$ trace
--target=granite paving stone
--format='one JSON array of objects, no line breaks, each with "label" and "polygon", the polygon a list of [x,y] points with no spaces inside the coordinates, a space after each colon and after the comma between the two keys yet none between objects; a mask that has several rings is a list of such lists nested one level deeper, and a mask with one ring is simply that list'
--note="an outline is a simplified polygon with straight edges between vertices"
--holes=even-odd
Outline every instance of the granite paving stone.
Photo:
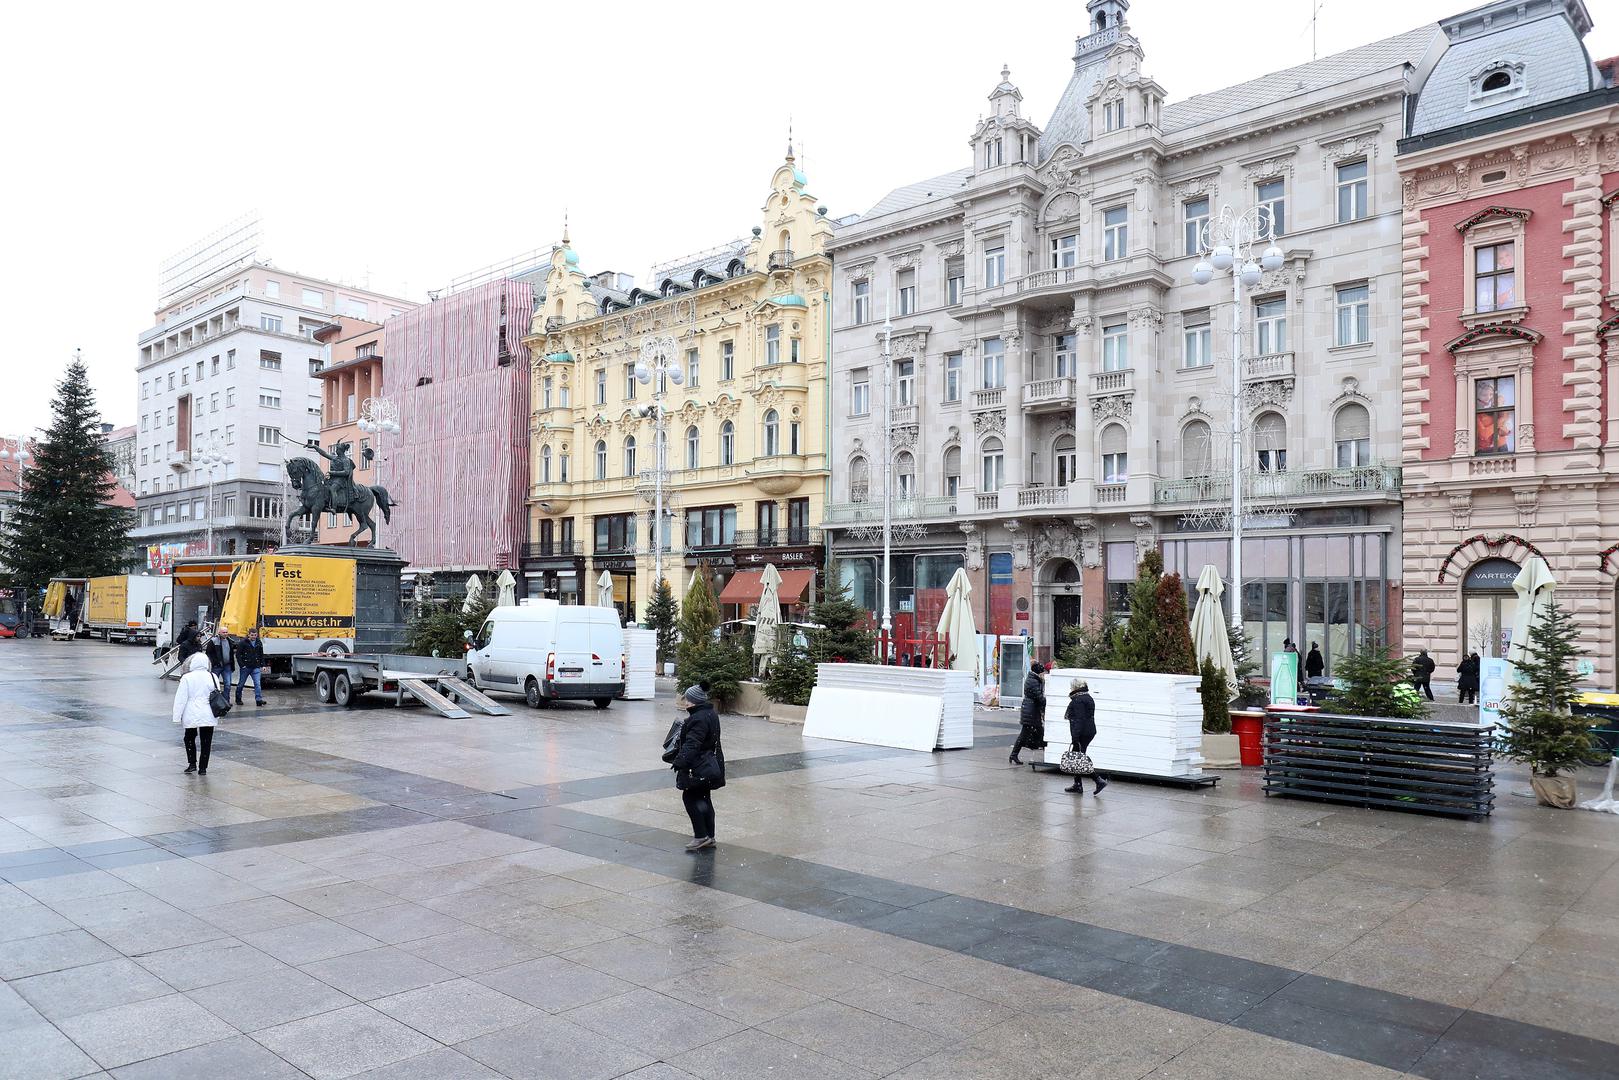
[{"label": "granite paving stone", "polygon": [[437,983],[372,1001],[373,1007],[442,1043],[455,1044],[521,1023],[540,1014],[538,1009],[471,979],[461,978]]},{"label": "granite paving stone", "polygon": [[104,1068],[110,1069],[234,1036],[236,1030],[182,994],[172,994],[60,1019],[57,1026]]},{"label": "granite paving stone", "polygon": [[188,996],[241,1031],[250,1032],[355,1004],[354,999],[318,979],[292,968],[280,970],[204,987],[188,992]]},{"label": "granite paving stone", "polygon": [[430,1038],[363,1004],[358,1004],[253,1032],[254,1039],[316,1080],[336,1080],[425,1053],[438,1045]]},{"label": "granite paving stone", "polygon": [[558,1016],[544,1015],[516,1026],[462,1043],[457,1049],[513,1080],[609,1080],[654,1062],[654,1058]]},{"label": "granite paving stone", "polygon": [[17,980],[10,984],[40,1014],[53,1021],[143,1000],[171,995],[175,988],[163,980],[151,974],[135,961],[121,958],[64,969]]}]

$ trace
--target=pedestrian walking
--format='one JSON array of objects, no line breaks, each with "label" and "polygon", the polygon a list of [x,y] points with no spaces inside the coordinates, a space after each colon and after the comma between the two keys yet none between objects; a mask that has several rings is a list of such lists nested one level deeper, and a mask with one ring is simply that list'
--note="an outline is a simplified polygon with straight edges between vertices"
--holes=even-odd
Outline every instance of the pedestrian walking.
[{"label": "pedestrian walking", "polygon": [[254,690],[256,706],[262,707],[266,704],[262,689],[262,672],[264,665],[264,650],[257,626],[248,630],[246,637],[237,647],[236,658],[239,674],[235,692],[235,703],[241,706],[244,688],[251,681]]},{"label": "pedestrian walking", "polygon": [[1323,677],[1325,668],[1324,657],[1320,651],[1318,643],[1312,642],[1305,660],[1305,672],[1307,678],[1316,679]]},{"label": "pedestrian walking", "polygon": [[[184,744],[188,763],[185,773],[207,774],[214,728],[217,722],[210,704],[210,695],[218,686],[207,657],[199,652],[193,655],[187,663],[187,668],[178,685],[173,703],[172,722],[184,726]],[[199,758],[198,748],[199,732],[201,746]]]},{"label": "pedestrian walking", "polygon": [[219,627],[214,638],[210,639],[205,650],[209,665],[222,687],[228,691],[232,683],[236,654],[236,645],[223,627]]},{"label": "pedestrian walking", "polygon": [[1481,659],[1478,653],[1474,650],[1457,665],[1458,680],[1457,685],[1460,704],[1477,704],[1480,686],[1481,666]]},{"label": "pedestrian walking", "polygon": [[[1072,748],[1082,754],[1086,754],[1090,744],[1097,734],[1095,719],[1095,702],[1088,689],[1088,682],[1076,679],[1070,686],[1068,703],[1065,714],[1069,726]],[[1100,772],[1093,772],[1094,788],[1093,795],[1098,795],[1108,782]],[[1073,784],[1064,790],[1083,795],[1083,774],[1075,774]]]},{"label": "pedestrian walking", "polygon": [[679,704],[689,713],[680,733],[678,747],[671,763],[693,831],[693,841],[686,846],[686,851],[693,852],[714,847],[716,831],[712,791],[725,783],[723,753],[720,742],[721,728],[718,714],[703,685],[692,685],[685,690]]},{"label": "pedestrian walking", "polygon": [[201,650],[202,646],[199,640],[199,632],[196,620],[189,620],[177,637],[175,643],[178,649],[178,660],[182,663]]},{"label": "pedestrian walking", "polygon": [[1045,697],[1044,685],[1045,667],[1040,661],[1033,661],[1023,687],[1020,711],[1020,732],[1009,757],[1009,764],[1021,766],[1020,751],[1025,748],[1035,750],[1044,749],[1046,745],[1044,737]]},{"label": "pedestrian walking", "polygon": [[1433,701],[1434,697],[1431,686],[1431,678],[1437,664],[1429,655],[1428,650],[1422,649],[1412,663],[1413,676],[1412,685],[1418,690],[1426,694],[1427,700]]}]

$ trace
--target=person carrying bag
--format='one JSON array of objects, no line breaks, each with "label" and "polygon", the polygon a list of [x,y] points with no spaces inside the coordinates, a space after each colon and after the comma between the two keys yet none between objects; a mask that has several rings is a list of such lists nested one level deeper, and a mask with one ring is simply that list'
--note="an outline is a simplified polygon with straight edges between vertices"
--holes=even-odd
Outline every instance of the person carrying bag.
[{"label": "person carrying bag", "polygon": [[721,745],[719,716],[704,687],[694,684],[683,693],[680,704],[689,713],[677,733],[670,732],[678,740],[670,763],[693,829],[694,839],[685,847],[689,853],[715,847],[715,815],[711,792],[725,785],[724,757]]},{"label": "person carrying bag", "polygon": [[1075,679],[1069,687],[1069,700],[1065,714],[1070,726],[1071,748],[1061,757],[1060,770],[1074,776],[1074,784],[1064,790],[1083,795],[1083,776],[1092,776],[1095,784],[1094,795],[1098,795],[1108,782],[1095,768],[1087,753],[1088,747],[1097,734],[1094,698],[1090,695],[1087,681]]},{"label": "person carrying bag", "polygon": [[[196,653],[187,662],[187,669],[176,690],[172,713],[173,722],[184,727],[184,743],[188,764],[184,773],[206,775],[210,759],[212,739],[216,722],[230,710],[229,696],[221,690],[210,669],[208,658],[203,653]],[[200,760],[197,746],[200,732]]]}]

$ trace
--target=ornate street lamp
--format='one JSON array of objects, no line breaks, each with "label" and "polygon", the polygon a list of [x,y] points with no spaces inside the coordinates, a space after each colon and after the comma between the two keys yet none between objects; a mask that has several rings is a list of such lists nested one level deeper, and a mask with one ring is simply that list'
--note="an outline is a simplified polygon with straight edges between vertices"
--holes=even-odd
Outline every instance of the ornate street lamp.
[{"label": "ornate street lamp", "polygon": [[207,501],[206,506],[207,552],[210,556],[214,554],[214,528],[215,508],[214,497],[215,469],[224,465],[231,459],[225,444],[217,439],[210,439],[193,445],[192,468],[204,467],[207,471]]},{"label": "ornate street lamp", "polygon": [[641,385],[652,385],[653,403],[650,409],[654,424],[654,464],[653,468],[654,514],[650,540],[654,564],[653,590],[663,579],[663,557],[664,492],[667,476],[667,412],[663,404],[668,382],[678,386],[684,382],[684,375],[679,366],[677,341],[671,336],[659,335],[645,339],[640,348],[639,358],[634,367],[634,376]]},{"label": "ornate street lamp", "polygon": [[[369,397],[362,404],[357,426],[362,431],[376,436],[376,445],[373,452],[377,460],[381,460],[382,434],[398,435],[403,431],[399,421],[400,411],[397,402],[387,397]],[[373,546],[380,546],[380,538],[375,534],[380,528],[380,521],[373,531]]]}]

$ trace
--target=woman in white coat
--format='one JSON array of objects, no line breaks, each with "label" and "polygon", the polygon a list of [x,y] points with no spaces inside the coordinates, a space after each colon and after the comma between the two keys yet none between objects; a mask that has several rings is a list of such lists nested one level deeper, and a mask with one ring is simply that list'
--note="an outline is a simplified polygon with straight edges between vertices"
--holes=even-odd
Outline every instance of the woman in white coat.
[{"label": "woman in white coat", "polygon": [[[173,722],[184,726],[184,742],[188,763],[185,772],[206,775],[216,719],[209,705],[209,697],[216,685],[207,657],[199,651],[188,659],[186,672],[179,681],[173,705]],[[197,747],[199,730],[201,734],[201,750],[199,763]]]}]

